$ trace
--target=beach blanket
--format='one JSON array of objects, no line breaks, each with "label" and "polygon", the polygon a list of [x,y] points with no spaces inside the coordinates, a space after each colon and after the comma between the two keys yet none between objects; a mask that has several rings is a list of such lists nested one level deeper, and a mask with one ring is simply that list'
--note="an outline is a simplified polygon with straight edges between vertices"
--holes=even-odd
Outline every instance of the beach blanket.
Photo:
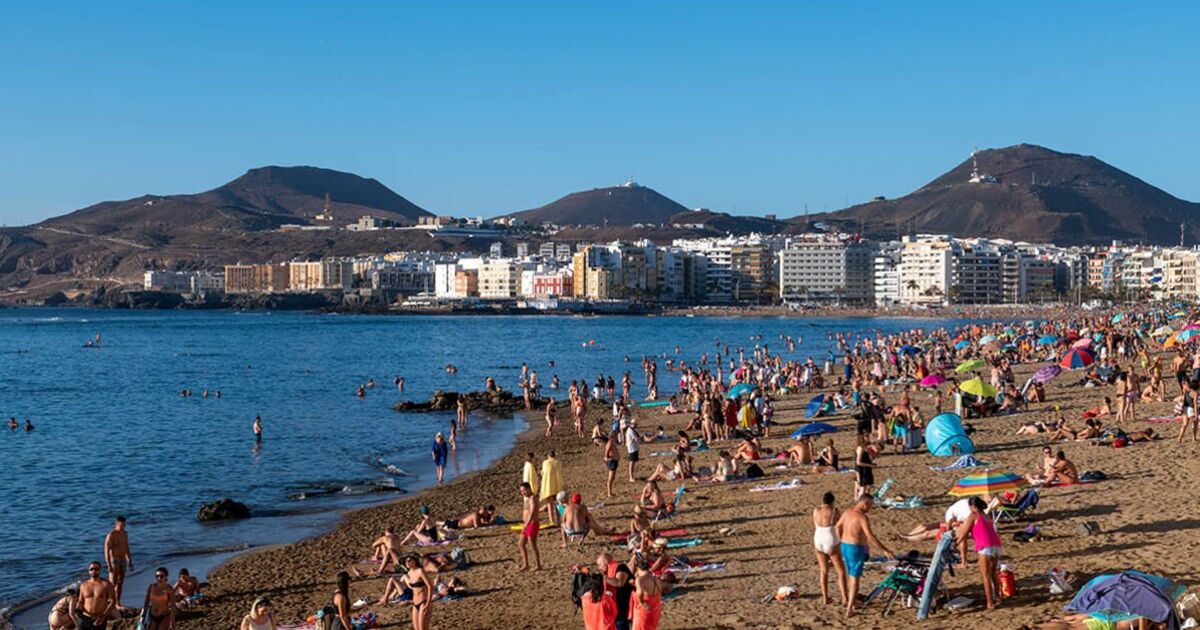
[{"label": "beach blanket", "polygon": [[724,570],[726,567],[726,562],[716,562],[704,563],[697,561],[697,563],[691,563],[686,567],[677,567],[668,569],[669,572],[678,573],[699,573]]},{"label": "beach blanket", "polygon": [[948,465],[942,466],[931,466],[930,470],[942,472],[974,467],[987,466],[988,462],[979,461],[971,454],[961,455],[955,462]]},{"label": "beach blanket", "polygon": [[1182,420],[1182,416],[1160,416],[1147,418],[1144,420],[1149,423],[1177,423]]},{"label": "beach blanket", "polygon": [[685,539],[673,539],[668,541],[667,548],[670,549],[684,548],[697,546],[703,543],[703,539],[699,538],[689,538]]},{"label": "beach blanket", "polygon": [[311,623],[300,623],[302,624],[286,625],[276,625],[276,630],[315,630],[316,628],[315,624]]},{"label": "beach blanket", "polygon": [[749,489],[750,492],[763,492],[785,490],[795,489],[801,486],[801,480],[798,478],[794,478],[787,481],[780,481],[774,484],[756,486]]},{"label": "beach blanket", "polygon": [[847,473],[854,472],[854,469],[849,467],[842,467],[835,471],[826,471],[821,474],[832,474]]}]

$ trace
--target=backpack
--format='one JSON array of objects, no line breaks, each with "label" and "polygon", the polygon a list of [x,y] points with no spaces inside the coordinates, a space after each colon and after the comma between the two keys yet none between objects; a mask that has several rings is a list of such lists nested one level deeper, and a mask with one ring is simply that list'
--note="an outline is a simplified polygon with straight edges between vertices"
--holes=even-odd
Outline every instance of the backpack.
[{"label": "backpack", "polygon": [[450,560],[454,562],[458,569],[464,569],[470,566],[471,563],[464,549],[459,547],[456,547],[447,554]]},{"label": "backpack", "polygon": [[571,600],[575,606],[576,613],[582,608],[582,597],[590,591],[591,575],[585,571],[577,571],[572,575],[571,588]]},{"label": "backpack", "polygon": [[755,479],[764,477],[764,472],[758,464],[750,463],[746,468],[746,479]]}]

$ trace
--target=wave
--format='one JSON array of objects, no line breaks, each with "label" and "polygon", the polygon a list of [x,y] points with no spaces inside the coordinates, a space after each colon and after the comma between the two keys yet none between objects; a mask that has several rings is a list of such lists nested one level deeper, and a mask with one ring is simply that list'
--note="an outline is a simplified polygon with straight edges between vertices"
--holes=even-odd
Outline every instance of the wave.
[{"label": "wave", "polygon": [[286,496],[290,500],[299,501],[322,497],[335,496],[355,496],[382,493],[406,493],[404,489],[398,486],[393,478],[388,477],[380,479],[366,480],[347,482],[332,482],[317,484],[303,488]]}]

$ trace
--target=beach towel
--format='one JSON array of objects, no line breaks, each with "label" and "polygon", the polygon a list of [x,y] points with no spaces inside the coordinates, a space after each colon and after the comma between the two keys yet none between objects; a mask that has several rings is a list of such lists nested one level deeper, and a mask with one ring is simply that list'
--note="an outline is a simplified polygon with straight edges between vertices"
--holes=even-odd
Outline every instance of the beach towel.
[{"label": "beach towel", "polygon": [[887,498],[883,499],[879,503],[886,508],[895,509],[912,509],[924,507],[922,496],[911,496],[903,499]]},{"label": "beach towel", "polygon": [[670,572],[677,573],[699,573],[724,570],[726,567],[726,562],[711,562],[709,563],[690,564],[686,567],[675,567],[667,570]]},{"label": "beach towel", "polygon": [[795,489],[801,486],[801,480],[798,478],[794,478],[787,481],[781,481],[774,484],[756,486],[748,490],[751,492],[763,492],[785,490]]},{"label": "beach towel", "polygon": [[987,466],[989,463],[978,460],[971,454],[967,454],[961,456],[951,464],[943,466],[931,466],[930,470],[942,472],[975,467]]},{"label": "beach towel", "polygon": [[1149,423],[1177,423],[1182,420],[1182,416],[1159,416],[1157,417],[1146,418],[1145,421]]},{"label": "beach towel", "polygon": [[301,624],[287,625],[276,625],[276,630],[315,630],[316,628],[315,624],[311,623],[299,623]]},{"label": "beach towel", "polygon": [[693,547],[703,543],[703,539],[699,538],[688,538],[686,539],[673,539],[668,541],[667,548],[670,549]]},{"label": "beach towel", "polygon": [[[668,538],[682,536],[689,534],[688,529],[678,528],[676,529],[669,529],[659,530],[656,532],[659,537],[664,537]],[[620,534],[614,534],[609,538],[614,542],[622,542],[628,539],[629,535],[628,531]]]}]

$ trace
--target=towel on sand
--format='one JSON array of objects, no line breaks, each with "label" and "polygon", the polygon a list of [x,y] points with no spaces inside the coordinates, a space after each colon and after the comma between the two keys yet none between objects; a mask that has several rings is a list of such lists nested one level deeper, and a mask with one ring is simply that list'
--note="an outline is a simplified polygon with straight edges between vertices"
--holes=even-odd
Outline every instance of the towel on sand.
[{"label": "towel on sand", "polygon": [[985,466],[989,464],[978,460],[971,454],[961,455],[955,462],[945,466],[933,466],[929,468],[934,471],[948,471],[974,467]]}]

